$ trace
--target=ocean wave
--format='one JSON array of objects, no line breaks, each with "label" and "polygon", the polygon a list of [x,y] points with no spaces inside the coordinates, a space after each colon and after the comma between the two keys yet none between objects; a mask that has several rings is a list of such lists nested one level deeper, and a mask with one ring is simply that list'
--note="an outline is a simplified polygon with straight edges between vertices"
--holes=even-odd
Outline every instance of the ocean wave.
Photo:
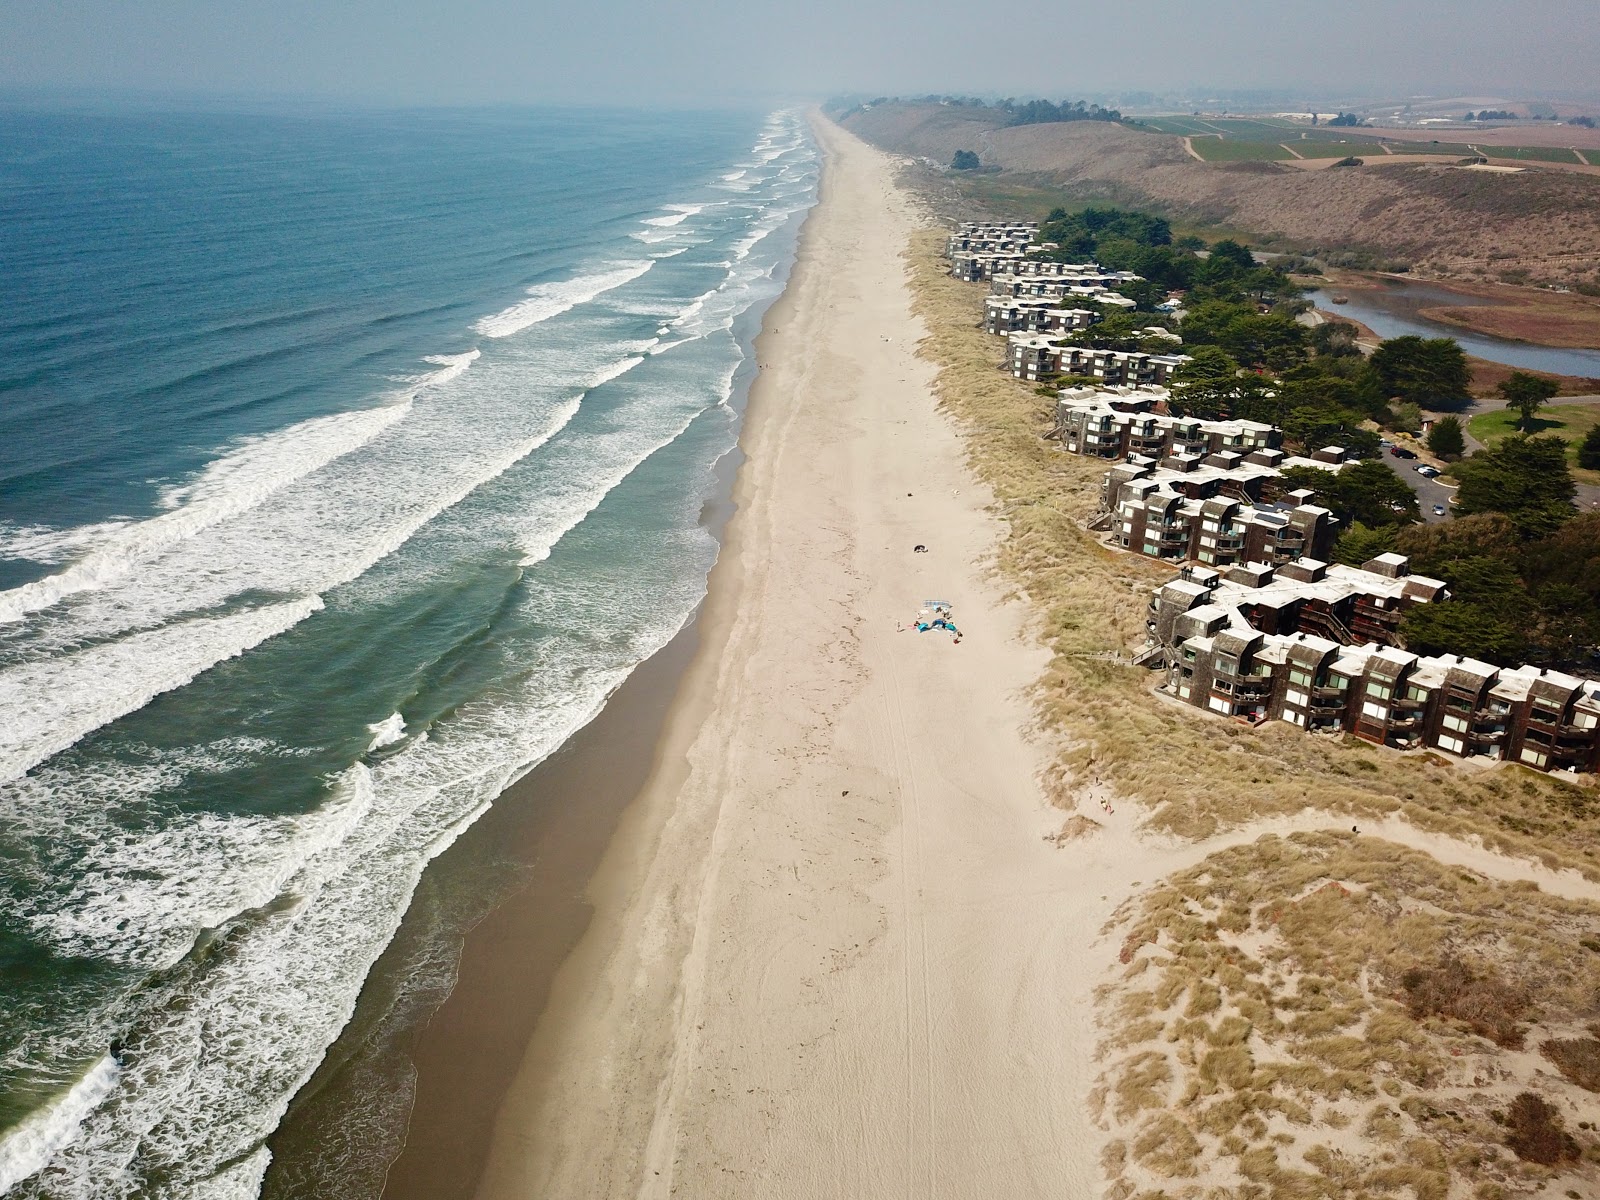
[{"label": "ocean wave", "polygon": [[[326,802],[300,817],[227,816],[209,813],[131,834],[88,814],[80,815],[78,836],[88,844],[86,856],[76,864],[74,882],[28,915],[30,929],[65,954],[98,956],[150,971],[169,970],[191,952],[199,938],[282,898],[311,861],[334,854],[372,810],[374,794],[370,768],[357,761],[332,782]],[[25,789],[35,796],[54,793],[59,781],[49,780],[43,788]],[[88,781],[93,791],[116,792],[115,784]],[[144,788],[159,784],[160,774],[144,779]]]},{"label": "ocean wave", "polygon": [[[176,550],[148,575],[137,574],[58,620],[61,645],[128,620],[168,620],[170,597],[188,588],[191,608],[249,586],[304,587],[346,577],[444,511],[416,549],[363,579],[423,570],[434,545],[518,547],[530,569],[515,591],[516,620],[538,640],[502,647],[511,676],[411,738],[398,712],[368,727],[366,757],[330,778],[320,808],[298,817],[171,815],[162,827],[133,834],[115,827],[77,761],[49,763],[10,785],[31,820],[47,810],[97,843],[77,891],[66,880],[32,927],[52,943],[159,968],[146,985],[99,1018],[129,1029],[130,1050],[114,1101],[90,1111],[26,1196],[102,1200],[157,1193],[221,1200],[256,1196],[269,1158],[263,1144],[353,1011],[371,965],[393,936],[427,862],[451,844],[507,787],[589,721],[636,665],[669,641],[698,604],[716,547],[697,519],[704,498],[671,458],[653,472],[640,467],[667,446],[730,447],[734,418],[725,411],[742,354],[728,337],[706,344],[715,368],[698,352],[640,365],[639,359],[676,343],[616,343],[575,366],[569,345],[542,358],[515,344],[516,371],[487,365],[468,388],[424,405],[367,449]],[[592,380],[622,379],[600,422],[581,422],[536,459],[495,466],[528,442],[528,379]],[[746,254],[709,293],[665,311],[698,331],[723,328],[769,290],[773,254]],[[649,533],[592,513],[629,477],[675,511]],[[541,568],[564,538],[586,523],[595,530],[594,562],[626,564],[601,576]],[[168,752],[135,782],[142,789],[166,788],[190,765],[232,763],[244,749],[217,744],[186,755]],[[485,471],[508,476],[471,505],[449,512],[450,497],[470,494]],[[539,424],[565,428],[580,401],[534,409]],[[106,761],[106,788],[131,786],[129,771]],[[699,420],[713,444],[683,434]],[[186,954],[200,937],[206,953]]]},{"label": "ocean wave", "polygon": [[654,227],[663,228],[678,226],[689,218],[705,210],[709,204],[674,204],[665,206],[670,210],[668,215],[644,219],[641,224]]},{"label": "ocean wave", "polygon": [[369,752],[391,745],[404,739],[405,735],[405,721],[403,715],[397,712],[382,721],[369,725],[368,729],[372,736],[367,748]]},{"label": "ocean wave", "polygon": [[115,1060],[109,1054],[98,1060],[67,1092],[52,1103],[30,1114],[0,1138],[0,1195],[8,1192],[17,1184],[40,1171],[56,1153],[75,1139],[85,1118],[106,1099],[115,1088],[119,1072]]},{"label": "ocean wave", "polygon": [[[556,408],[539,431],[499,446],[484,446],[481,457],[460,465],[451,485],[431,493],[396,519],[346,543],[344,557],[311,558],[303,541],[316,526],[292,517],[270,531],[288,558],[264,561],[262,540],[245,536],[242,550],[223,556],[235,573],[167,585],[167,576],[133,579],[148,599],[126,606],[115,591],[106,593],[104,616],[110,623],[129,620],[127,608],[144,621],[156,621],[179,607],[222,602],[248,584],[238,572],[247,567],[296,565],[310,573],[262,580],[260,586],[303,591],[307,598],[229,616],[182,621],[126,636],[109,643],[0,670],[0,708],[18,715],[0,727],[0,779],[11,778],[65,748],[96,728],[140,708],[157,694],[183,685],[208,668],[286,630],[321,607],[320,593],[354,579],[408,541],[421,527],[552,438],[576,414],[582,399],[574,396]],[[327,512],[322,506],[331,498],[326,489],[315,489],[305,497],[319,517],[324,535],[333,533],[332,521],[343,521],[347,535],[362,532],[351,527],[352,507]],[[69,623],[68,630],[83,631],[84,621]]]},{"label": "ocean wave", "polygon": [[492,338],[508,337],[559,315],[643,276],[654,264],[653,259],[618,263],[603,271],[555,283],[540,284],[528,289],[528,298],[476,323],[475,328],[481,335]]},{"label": "ocean wave", "polygon": [[8,717],[0,726],[0,781],[14,778],[71,745],[95,729],[142,707],[156,696],[189,683],[202,672],[290,628],[323,606],[320,597],[313,596],[218,617],[193,619],[79,651],[0,672],[0,708]]},{"label": "ocean wave", "polygon": [[10,548],[68,554],[75,550],[82,555],[63,571],[0,593],[0,622],[13,622],[80,592],[101,588],[133,571],[140,562],[224,520],[255,507],[280,489],[366,444],[408,414],[417,393],[455,379],[479,357],[478,350],[459,355],[429,357],[424,360],[440,369],[407,381],[385,406],[310,419],[276,432],[248,439],[209,464],[194,480],[165,490],[160,503],[171,511],[143,521],[110,523],[59,532],[53,539],[36,535],[31,542],[14,538]]}]

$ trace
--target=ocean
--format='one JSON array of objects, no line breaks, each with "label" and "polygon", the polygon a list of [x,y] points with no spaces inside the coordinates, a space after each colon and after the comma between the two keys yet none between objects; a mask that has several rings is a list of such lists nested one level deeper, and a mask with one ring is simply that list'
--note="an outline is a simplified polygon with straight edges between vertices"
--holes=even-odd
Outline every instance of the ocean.
[{"label": "ocean", "polygon": [[253,1197],[260,1194],[271,1134],[350,1016],[368,972],[393,937],[425,868],[519,778],[561,746],[695,612],[718,548],[704,517],[725,484],[761,314],[781,290],[817,180],[817,157],[800,113],[651,113],[619,110],[349,111],[262,108],[202,111],[14,106],[0,120],[0,636],[0,1190],[19,1197]]}]

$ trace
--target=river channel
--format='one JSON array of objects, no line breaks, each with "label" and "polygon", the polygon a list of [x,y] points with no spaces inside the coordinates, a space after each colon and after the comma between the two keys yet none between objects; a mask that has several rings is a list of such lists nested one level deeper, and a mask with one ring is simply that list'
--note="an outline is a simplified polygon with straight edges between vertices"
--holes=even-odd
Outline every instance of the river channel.
[{"label": "river channel", "polygon": [[[1359,320],[1384,339],[1413,334],[1428,337],[1448,336],[1456,339],[1468,355],[1516,367],[1565,375],[1600,379],[1600,350],[1548,347],[1476,333],[1422,316],[1421,309],[1436,307],[1467,307],[1485,305],[1492,301],[1427,284],[1385,280],[1381,290],[1353,289],[1347,293],[1313,290],[1306,294],[1316,306],[1327,312]],[[1348,295],[1347,303],[1333,305],[1331,294]]]}]

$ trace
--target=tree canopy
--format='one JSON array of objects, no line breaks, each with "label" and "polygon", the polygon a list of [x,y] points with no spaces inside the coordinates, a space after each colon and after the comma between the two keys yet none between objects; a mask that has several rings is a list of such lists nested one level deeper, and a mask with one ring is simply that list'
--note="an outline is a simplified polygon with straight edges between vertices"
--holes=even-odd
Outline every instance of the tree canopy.
[{"label": "tree canopy", "polygon": [[1453,415],[1440,418],[1430,430],[1427,439],[1427,445],[1430,452],[1441,458],[1450,459],[1460,457],[1465,451],[1465,440],[1460,419]]},{"label": "tree canopy", "polygon": [[1588,470],[1600,470],[1600,425],[1590,429],[1579,446],[1578,453],[1578,467]]},{"label": "tree canopy", "polygon": [[1369,360],[1388,396],[1412,402],[1435,411],[1464,408],[1469,403],[1468,388],[1470,372],[1459,344],[1452,338],[1427,339],[1413,334],[1383,341]]},{"label": "tree canopy", "polygon": [[1496,389],[1505,400],[1507,408],[1516,411],[1519,415],[1518,427],[1525,432],[1533,432],[1532,421],[1538,410],[1558,393],[1559,385],[1553,380],[1524,371],[1513,371],[1509,377],[1498,384]]},{"label": "tree canopy", "polygon": [[956,150],[951,163],[952,168],[958,170],[971,170],[978,169],[981,164],[978,156],[973,150]]},{"label": "tree canopy", "polygon": [[1469,457],[1453,467],[1451,472],[1461,481],[1455,506],[1462,515],[1493,512],[1505,514],[1526,538],[1547,536],[1577,513],[1573,502],[1577,491],[1566,462],[1564,441],[1559,438],[1516,435]]},{"label": "tree canopy", "polygon": [[1381,461],[1367,461],[1348,466],[1338,473],[1307,467],[1291,467],[1281,472],[1284,487],[1311,490],[1319,503],[1334,513],[1348,528],[1358,523],[1369,529],[1410,524],[1420,518],[1415,493]]}]

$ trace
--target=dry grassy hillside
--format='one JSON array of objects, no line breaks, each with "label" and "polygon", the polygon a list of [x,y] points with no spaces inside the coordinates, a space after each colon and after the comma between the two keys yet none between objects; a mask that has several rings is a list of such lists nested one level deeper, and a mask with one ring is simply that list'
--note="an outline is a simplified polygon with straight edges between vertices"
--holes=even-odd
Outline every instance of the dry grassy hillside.
[{"label": "dry grassy hillside", "polygon": [[1419,273],[1466,279],[1518,277],[1545,283],[1600,283],[1600,175],[1535,168],[1516,173],[1465,171],[1448,164],[1369,161],[1360,168],[1309,171],[1273,162],[1203,163],[1189,156],[1179,138],[1095,122],[1002,127],[982,111],[934,106],[885,104],[849,117],[844,124],[864,139],[891,151],[948,163],[957,149],[975,149],[983,163],[1013,175],[1058,185],[1069,199],[1145,204],[1175,217],[1252,231],[1307,248],[1356,248],[1408,263]]}]

